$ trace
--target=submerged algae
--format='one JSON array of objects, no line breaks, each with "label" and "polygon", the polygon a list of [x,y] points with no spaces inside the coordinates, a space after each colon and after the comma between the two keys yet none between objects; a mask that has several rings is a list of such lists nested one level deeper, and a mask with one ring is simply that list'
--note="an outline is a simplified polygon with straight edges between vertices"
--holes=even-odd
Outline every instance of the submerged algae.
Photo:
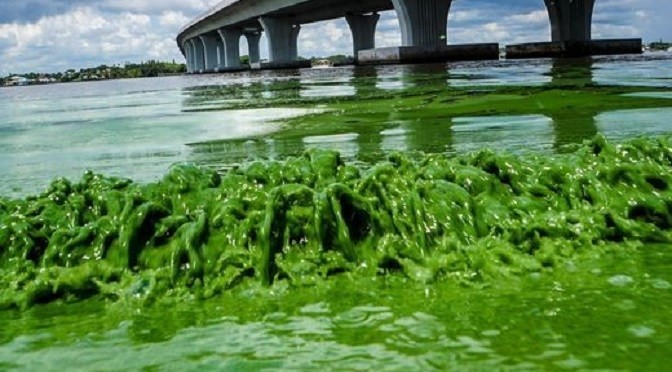
[{"label": "submerged algae", "polygon": [[599,255],[615,247],[633,249],[644,243],[672,243],[672,207],[672,149],[668,138],[638,139],[622,144],[611,144],[599,136],[573,154],[562,156],[516,156],[484,150],[465,156],[428,155],[415,161],[401,154],[391,155],[387,161],[368,167],[344,163],[337,152],[312,151],[283,162],[260,161],[221,175],[189,165],[175,166],[159,183],[140,185],[87,172],[78,184],[59,178],[41,195],[20,200],[0,199],[0,308],[28,306],[58,300],[77,300],[100,295],[110,298],[210,297],[248,280],[269,284],[282,279],[294,285],[308,285],[340,272],[375,276],[393,271],[418,281],[429,282],[443,278],[466,284],[487,284],[499,278],[549,270],[580,259],[581,255]]}]

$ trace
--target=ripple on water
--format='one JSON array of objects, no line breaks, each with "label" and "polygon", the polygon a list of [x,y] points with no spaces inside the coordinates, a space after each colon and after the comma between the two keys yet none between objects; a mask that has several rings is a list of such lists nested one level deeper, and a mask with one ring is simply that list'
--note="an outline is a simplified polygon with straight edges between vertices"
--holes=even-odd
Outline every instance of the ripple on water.
[{"label": "ripple on water", "polygon": [[633,283],[634,281],[635,280],[631,277],[626,275],[614,275],[608,279],[609,284],[619,287],[624,287],[629,285]]},{"label": "ripple on water", "polygon": [[652,287],[656,289],[666,290],[672,288],[672,285],[667,281],[659,278],[655,278],[650,281]]},{"label": "ripple on water", "polygon": [[635,337],[642,338],[647,338],[653,336],[656,332],[654,329],[644,325],[634,325],[629,327],[628,328],[628,332],[635,336]]},{"label": "ripple on water", "polygon": [[491,329],[493,330],[486,330],[481,332],[482,335],[486,337],[495,337],[500,335],[501,333],[501,331],[496,329]]},{"label": "ripple on water", "polygon": [[570,356],[569,358],[559,361],[553,363],[559,367],[569,369],[576,369],[585,366],[586,362],[573,356]]},{"label": "ripple on water", "polygon": [[672,99],[672,92],[666,91],[660,91],[656,92],[642,92],[626,94],[626,96],[634,97],[655,98],[667,98]]},{"label": "ripple on water", "polygon": [[373,328],[378,327],[394,318],[394,316],[388,307],[364,306],[358,306],[341,313],[336,316],[334,320],[335,327],[348,329],[369,328]]},{"label": "ripple on water", "polygon": [[356,133],[346,133],[344,134],[314,136],[308,136],[303,138],[302,141],[307,149],[315,148],[316,149],[330,149],[339,151],[344,158],[349,159],[354,158],[359,152],[359,144],[356,142],[360,135]]},{"label": "ripple on water", "polygon": [[410,340],[415,340],[419,342],[437,340],[441,338],[445,333],[445,325],[440,322],[437,318],[431,315],[420,312],[413,313],[413,315],[399,318],[393,323],[386,327],[382,327],[382,330],[395,333],[402,333],[410,337]]},{"label": "ripple on water", "polygon": [[616,303],[615,306],[617,308],[624,311],[630,311],[636,309],[637,306],[635,302],[629,299],[625,299]]},{"label": "ripple on water", "polygon": [[331,312],[327,303],[323,302],[318,302],[320,303],[310,304],[305,306],[300,309],[300,313],[309,315],[328,314]]}]

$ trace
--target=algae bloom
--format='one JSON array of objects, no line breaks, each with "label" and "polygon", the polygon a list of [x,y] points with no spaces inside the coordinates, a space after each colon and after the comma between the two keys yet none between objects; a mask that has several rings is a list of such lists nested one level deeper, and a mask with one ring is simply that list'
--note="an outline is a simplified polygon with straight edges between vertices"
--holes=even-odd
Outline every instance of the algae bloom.
[{"label": "algae bloom", "polygon": [[96,296],[117,300],[123,298],[207,298],[247,282],[271,285],[280,280],[295,286],[312,285],[335,275],[402,275],[421,282],[446,280],[468,285],[481,285],[505,277],[528,275],[564,267],[569,261],[580,265],[581,257],[606,254],[614,249],[638,249],[647,243],[672,243],[672,173],[672,149],[668,138],[637,139],[621,144],[608,143],[603,137],[597,137],[572,154],[559,156],[501,154],[486,150],[460,156],[428,155],[412,159],[402,154],[392,154],[386,161],[371,165],[346,164],[335,151],[312,151],[284,161],[260,161],[221,174],[189,165],[176,166],[159,182],[143,185],[87,172],[78,183],[57,178],[43,194],[15,200],[0,199],[0,308],[23,307],[60,300],[75,301]]}]

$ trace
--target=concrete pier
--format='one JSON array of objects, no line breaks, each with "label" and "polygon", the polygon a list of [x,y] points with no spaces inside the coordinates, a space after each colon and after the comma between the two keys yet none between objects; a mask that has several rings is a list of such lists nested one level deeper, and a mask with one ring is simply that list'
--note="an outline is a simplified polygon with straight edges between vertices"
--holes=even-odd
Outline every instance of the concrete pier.
[{"label": "concrete pier", "polygon": [[204,52],[204,63],[203,72],[210,72],[215,71],[219,66],[218,45],[218,41],[216,36],[212,34],[206,34],[199,36],[200,40],[201,40]]},{"label": "concrete pier", "polygon": [[361,14],[347,14],[345,18],[351,31],[353,39],[353,56],[357,62],[359,51],[364,50],[375,49],[375,34],[377,23],[380,17],[379,13],[374,13],[369,15]]},{"label": "concrete pier", "polygon": [[204,59],[204,53],[203,44],[201,40],[197,38],[188,40],[191,44],[194,51],[194,69],[193,67],[194,73],[203,72],[205,68]]},{"label": "concrete pier", "polygon": [[447,27],[448,15],[452,0],[391,0],[398,17],[402,35],[401,46],[366,50],[360,50],[356,55],[356,62],[361,65],[384,64],[440,62],[463,60],[486,60],[499,58],[499,46],[495,43],[481,44],[447,45]]},{"label": "concrete pier", "polygon": [[225,67],[225,63],[226,57],[224,44],[220,36],[218,34],[215,38],[217,43],[217,54],[218,66],[215,70],[215,72],[217,72],[222,71]]},{"label": "concrete pier", "polygon": [[291,61],[282,62],[278,61],[274,62],[270,61],[268,62],[259,62],[250,64],[250,68],[253,70],[277,70],[288,69],[311,68],[311,60],[295,60]]},{"label": "concrete pier", "polygon": [[240,47],[239,49],[240,38],[242,34],[242,30],[235,28],[231,29],[222,29],[218,30],[221,39],[224,47],[224,58],[222,65],[227,69],[241,69],[240,56]]},{"label": "concrete pier", "polygon": [[298,36],[301,26],[297,24],[291,17],[261,17],[259,21],[264,29],[268,41],[269,53],[269,63],[286,64],[298,60],[297,47]]},{"label": "concrete pier", "polygon": [[187,73],[193,73],[194,68],[193,57],[193,50],[191,44],[192,43],[186,42],[183,47],[185,52],[186,65],[187,69]]},{"label": "concrete pier", "polygon": [[551,26],[552,42],[577,41],[585,41],[591,39],[592,18],[595,0],[544,0],[548,13]]},{"label": "concrete pier", "polygon": [[506,57],[511,59],[526,58],[554,57],[558,58],[569,57],[577,57],[594,55],[627,54],[638,54],[642,52],[642,39],[621,39],[593,40],[591,29],[595,0],[544,0],[547,10],[551,28],[551,42],[528,43],[506,46]]},{"label": "concrete pier", "polygon": [[248,55],[250,64],[260,63],[261,60],[260,55],[260,45],[261,31],[257,30],[252,31],[245,31],[244,35],[245,35],[248,45]]},{"label": "concrete pier", "polygon": [[533,58],[554,58],[577,57],[596,55],[631,54],[642,54],[642,39],[605,39],[603,40],[571,41],[529,43],[512,45],[506,47],[506,58],[510,59]]},{"label": "concrete pier", "polygon": [[452,0],[392,0],[393,5],[398,17],[402,36],[402,46],[446,45],[447,41],[447,19]]},{"label": "concrete pier", "polygon": [[380,48],[371,50],[360,51],[358,55],[358,64],[363,65],[388,64],[442,62],[450,61],[473,60],[490,60],[499,58],[499,46],[496,42],[489,44],[442,45]]}]

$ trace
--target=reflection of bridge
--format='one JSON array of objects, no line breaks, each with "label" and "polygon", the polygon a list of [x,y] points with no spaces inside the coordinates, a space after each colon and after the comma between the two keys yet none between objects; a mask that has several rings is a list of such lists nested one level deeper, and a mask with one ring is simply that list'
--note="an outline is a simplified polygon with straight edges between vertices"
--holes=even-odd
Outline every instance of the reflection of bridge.
[{"label": "reflection of bridge", "polygon": [[[257,137],[191,144],[192,152],[190,160],[202,165],[223,164],[237,164],[260,158],[282,158],[299,155],[305,150],[311,148],[338,149],[345,158],[366,162],[375,162],[386,158],[391,152],[460,153],[475,151],[483,146],[508,151],[529,150],[533,148],[561,153],[571,150],[599,132],[597,118],[605,112],[592,108],[556,110],[543,110],[510,116],[481,114],[468,115],[452,114],[448,104],[431,115],[423,106],[410,110],[368,110],[347,110],[343,113],[321,117],[318,124],[309,126],[316,129],[305,132],[306,126],[287,126],[279,132]],[[312,88],[323,91],[321,97],[339,97],[328,90],[364,100],[379,97],[390,97],[391,92],[397,89],[408,91],[415,87],[432,92],[445,89],[461,79],[464,73],[443,64],[423,64],[394,67],[364,66],[340,71],[348,79],[322,80],[314,81],[305,75],[320,76],[314,71],[290,71],[286,73],[296,78],[287,80],[256,82],[250,85],[218,87],[200,87],[184,92],[193,98],[184,102],[188,106],[201,101],[200,94],[210,100],[256,101],[287,102],[306,100],[304,93]],[[554,59],[538,77],[545,77],[543,84],[550,89],[575,89],[593,84],[594,60],[590,58],[578,59]],[[429,97],[434,95],[422,93]]]},{"label": "reflection of bridge", "polygon": [[[246,36],[251,65],[256,68],[293,67],[301,66],[297,53],[297,41],[302,24],[345,17],[352,33],[354,54],[360,63],[375,62],[410,62],[436,60],[498,58],[498,44],[462,45],[446,45],[448,13],[453,0],[224,0],[204,14],[186,25],[177,36],[178,45],[185,56],[189,72],[221,71],[241,68],[239,42],[242,35]],[[561,54],[569,48],[582,54],[624,52],[641,52],[641,40],[631,40],[623,42],[591,43],[591,31],[594,0],[544,0],[551,24],[552,43],[541,43],[530,46],[513,48],[509,51],[515,56],[554,54]],[[375,49],[375,31],[379,16],[377,12],[392,9],[397,13],[401,31],[401,47]],[[262,31],[267,34],[269,63],[262,66],[260,62],[259,42]]]}]

